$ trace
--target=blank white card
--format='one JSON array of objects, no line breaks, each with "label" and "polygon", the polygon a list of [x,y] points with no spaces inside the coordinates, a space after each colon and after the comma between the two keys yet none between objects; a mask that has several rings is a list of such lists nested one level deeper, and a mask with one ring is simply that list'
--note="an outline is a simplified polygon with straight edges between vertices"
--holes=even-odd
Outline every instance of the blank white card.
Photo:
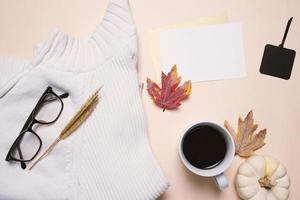
[{"label": "blank white card", "polygon": [[161,32],[159,36],[160,44],[160,65],[164,72],[168,72],[174,64],[177,64],[179,73],[183,78],[185,80],[192,80],[193,82],[202,81],[226,79],[246,77],[245,62],[241,26],[239,23],[225,23],[227,24],[212,25],[204,27],[191,28],[167,30]]}]

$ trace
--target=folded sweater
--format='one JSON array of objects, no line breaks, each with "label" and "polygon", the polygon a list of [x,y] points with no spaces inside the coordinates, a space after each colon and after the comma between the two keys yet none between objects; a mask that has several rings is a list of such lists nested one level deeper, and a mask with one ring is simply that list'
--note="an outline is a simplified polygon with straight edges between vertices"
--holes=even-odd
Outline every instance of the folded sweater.
[{"label": "folded sweater", "polygon": [[[92,34],[84,38],[76,39],[58,30],[54,30],[47,41],[39,46],[33,59],[26,61],[17,60],[12,58],[0,58],[0,200],[19,199],[25,200],[56,199],[133,200],[146,200],[155,199],[167,189],[168,183],[157,162],[152,154],[147,137],[144,115],[138,83],[136,64],[137,40],[135,28],[131,17],[129,5],[127,0],[111,0],[101,23]],[[103,84],[100,101],[92,114],[84,124],[72,135],[67,139],[60,142],[54,150],[31,171],[21,169],[19,162],[5,162],[6,155],[40,96],[47,87],[51,86],[56,93],[69,92],[69,97],[63,100],[64,108],[61,117],[53,124],[34,127],[35,131],[41,138],[43,143],[41,151],[45,150],[93,91]]]}]

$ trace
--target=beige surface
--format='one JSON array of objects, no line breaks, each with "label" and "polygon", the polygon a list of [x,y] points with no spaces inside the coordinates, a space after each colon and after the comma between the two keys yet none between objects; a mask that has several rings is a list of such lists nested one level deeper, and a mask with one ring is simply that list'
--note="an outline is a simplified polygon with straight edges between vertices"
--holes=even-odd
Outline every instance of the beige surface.
[{"label": "beige surface", "polygon": [[[244,39],[248,77],[243,79],[209,82],[194,84],[192,96],[179,110],[163,112],[153,105],[145,90],[143,95],[144,103],[147,114],[149,134],[152,148],[171,184],[170,188],[159,200],[194,200],[199,199],[214,200],[218,199],[229,200],[238,199],[232,183],[238,166],[242,159],[237,158],[230,169],[226,173],[231,183],[230,188],[221,193],[217,191],[211,179],[194,176],[183,168],[177,156],[177,145],[179,136],[186,125],[193,121],[212,120],[222,124],[225,118],[236,125],[237,116],[246,114],[250,109],[254,110],[255,118],[261,128],[268,127],[267,145],[259,153],[272,155],[280,160],[285,164],[290,175],[292,182],[290,200],[296,200],[300,198],[300,164],[299,149],[300,135],[299,131],[300,109],[300,68],[299,55],[296,59],[291,80],[287,81],[260,75],[258,71],[265,43],[279,44],[287,21],[290,16],[295,16],[287,41],[286,46],[300,52],[300,1],[296,0],[159,0],[131,0],[133,12],[139,34],[140,50],[139,64],[141,81],[154,75],[154,70],[151,66],[149,53],[147,47],[147,30],[167,24],[182,22],[228,10],[229,19],[243,23]],[[12,55],[24,58],[31,58],[33,45],[38,42],[44,41],[52,28],[57,26],[66,32],[77,37],[85,36],[92,31],[100,20],[108,0],[53,0],[49,1],[33,0],[0,0],[0,55]]]}]

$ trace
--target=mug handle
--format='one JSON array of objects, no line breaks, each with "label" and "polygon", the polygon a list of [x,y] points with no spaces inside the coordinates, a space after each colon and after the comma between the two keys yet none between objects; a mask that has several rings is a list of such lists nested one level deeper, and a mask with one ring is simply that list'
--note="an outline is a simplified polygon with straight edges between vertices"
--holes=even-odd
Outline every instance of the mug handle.
[{"label": "mug handle", "polygon": [[220,173],[222,174],[219,174],[213,177],[214,179],[214,181],[220,190],[223,190],[229,186],[229,184],[224,174],[225,173]]}]

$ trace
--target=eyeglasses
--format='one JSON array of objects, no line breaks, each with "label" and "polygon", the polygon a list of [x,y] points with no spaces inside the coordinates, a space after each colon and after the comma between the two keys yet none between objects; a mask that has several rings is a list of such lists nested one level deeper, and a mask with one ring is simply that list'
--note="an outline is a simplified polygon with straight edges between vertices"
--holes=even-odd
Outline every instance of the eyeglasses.
[{"label": "eyeglasses", "polygon": [[53,123],[57,121],[61,114],[63,110],[64,105],[62,99],[69,96],[68,92],[61,95],[54,93],[51,87],[48,87],[38,101],[36,105],[28,118],[25,123],[19,135],[14,142],[9,150],[5,160],[8,161],[16,161],[21,163],[21,168],[26,170],[26,166],[25,162],[30,162],[36,157],[40,150],[42,145],[42,141],[41,139],[32,128],[35,124],[44,125],[48,125]]}]

